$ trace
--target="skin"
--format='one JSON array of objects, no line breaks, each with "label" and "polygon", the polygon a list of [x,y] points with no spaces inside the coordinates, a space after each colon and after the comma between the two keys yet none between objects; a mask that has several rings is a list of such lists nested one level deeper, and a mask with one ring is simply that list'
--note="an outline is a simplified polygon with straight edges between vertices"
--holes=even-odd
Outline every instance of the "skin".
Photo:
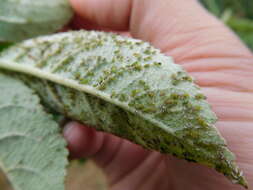
[{"label": "skin", "polygon": [[[231,151],[236,154],[238,164],[244,172],[249,184],[249,189],[253,190],[253,84],[253,55],[231,31],[215,18],[202,8],[196,0],[114,0],[70,0],[77,15],[70,27],[76,29],[80,28],[115,31],[120,31],[122,35],[127,35],[147,41],[168,55],[173,57],[177,64],[181,64],[196,80],[203,90],[219,119],[216,126],[226,140]],[[75,122],[70,122],[65,126],[64,135],[68,142],[72,158],[90,157],[104,170],[108,178],[111,190],[184,190],[187,186],[187,190],[215,190],[220,189],[239,190],[243,188],[228,181],[224,176],[209,168],[155,152],[148,151],[127,141],[111,135],[99,132]]]}]

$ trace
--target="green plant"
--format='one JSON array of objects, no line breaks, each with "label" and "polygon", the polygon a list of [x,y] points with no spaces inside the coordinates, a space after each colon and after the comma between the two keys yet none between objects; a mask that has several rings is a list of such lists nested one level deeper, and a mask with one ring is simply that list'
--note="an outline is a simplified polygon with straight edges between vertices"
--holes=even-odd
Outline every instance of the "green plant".
[{"label": "green plant", "polygon": [[61,29],[63,25],[67,24],[67,23],[72,16],[72,11],[69,5],[67,0],[45,0],[41,1],[25,0],[15,1],[9,0],[1,1],[0,12],[0,41],[14,42],[22,40],[33,37],[38,35],[47,34],[54,32]]},{"label": "green plant", "polygon": [[[66,117],[94,126],[99,130],[108,132],[127,139],[146,148],[156,150],[166,154],[172,154],[180,158],[206,165],[222,173],[234,182],[246,187],[247,183],[235,163],[235,157],[228,149],[225,141],[220,135],[214,126],[216,117],[199,88],[188,74],[178,65],[174,64],[171,58],[164,55],[147,43],[141,41],[101,32],[78,31],[56,34],[32,39],[7,47],[3,46],[0,55],[0,86],[1,90],[0,99],[0,166],[16,189],[28,190],[33,189],[64,189],[64,181],[67,152],[64,141],[60,134],[60,121]],[[11,35],[1,31],[0,36],[1,41],[10,41]],[[12,23],[5,23],[4,27],[9,28]],[[28,37],[22,36],[14,41]],[[19,26],[15,26],[15,30],[19,30]],[[54,178],[46,178],[51,175]],[[33,31],[30,27],[28,32]]]},{"label": "green plant", "polygon": [[40,101],[37,95],[22,82],[7,75],[0,73],[0,90],[1,88],[0,102],[0,167],[6,175],[11,183],[14,189],[22,189],[26,190],[33,189],[43,190],[46,189],[59,190],[64,189],[65,168],[67,164],[67,151],[65,148],[66,144],[60,135],[60,129],[57,123],[50,114],[45,112],[39,102]]},{"label": "green plant", "polygon": [[201,3],[212,13],[224,21],[224,23],[230,27],[248,46],[252,51],[253,49],[253,10],[252,12],[253,6],[253,1],[247,0],[243,0],[237,1],[239,0],[200,0]]}]

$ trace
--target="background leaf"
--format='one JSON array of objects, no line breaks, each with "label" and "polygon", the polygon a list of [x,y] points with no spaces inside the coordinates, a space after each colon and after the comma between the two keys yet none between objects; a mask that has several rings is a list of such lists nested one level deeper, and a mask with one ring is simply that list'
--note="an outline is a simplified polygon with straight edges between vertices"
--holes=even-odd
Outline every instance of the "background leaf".
[{"label": "background leaf", "polygon": [[6,43],[0,42],[0,52],[11,45],[11,43]]},{"label": "background leaf", "polygon": [[68,0],[21,0],[17,1],[9,0],[0,0],[0,41],[14,42],[19,41],[40,35],[47,34],[54,32],[61,29],[69,21],[72,16],[72,11],[68,2]]},{"label": "background leaf", "polygon": [[79,31],[59,34],[30,40],[8,49],[0,54],[0,68],[18,72],[17,76],[23,80],[40,95],[45,104],[55,110],[71,118],[96,127],[100,130],[105,131],[130,140],[146,148],[172,154],[180,158],[200,163],[216,169],[223,173],[235,182],[246,186],[244,179],[234,162],[234,155],[227,149],[225,141],[219,134],[214,125],[216,117],[197,86],[193,82],[192,78],[178,65],[174,64],[171,58],[164,55],[147,43],[137,40],[100,32],[91,32]]},{"label": "background leaf", "polygon": [[[251,0],[200,0],[201,3],[212,13],[221,19],[242,39],[251,50],[253,50],[253,1]],[[226,17],[225,19],[224,21],[224,17]]]},{"label": "background leaf", "polygon": [[63,190],[64,186],[65,168],[67,164],[67,151],[65,148],[66,144],[62,137],[59,134],[59,128],[57,123],[53,120],[51,116],[44,112],[39,104],[39,100],[32,90],[25,86],[22,82],[0,73],[0,146],[0,167],[7,177],[15,190]]}]

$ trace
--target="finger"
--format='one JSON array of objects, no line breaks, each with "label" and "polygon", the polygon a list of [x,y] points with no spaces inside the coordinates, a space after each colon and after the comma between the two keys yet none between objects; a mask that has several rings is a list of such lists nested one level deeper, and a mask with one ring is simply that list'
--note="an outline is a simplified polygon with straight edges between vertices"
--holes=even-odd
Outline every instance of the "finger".
[{"label": "finger", "polygon": [[229,57],[252,57],[251,53],[241,42],[238,37],[226,27],[217,18],[213,16],[204,9],[197,0],[159,0],[155,1],[149,0],[134,1],[132,6],[133,8],[131,16],[130,29],[133,36],[150,42],[164,52],[174,57],[177,63],[180,63],[208,58],[218,58],[226,56]]},{"label": "finger", "polygon": [[[87,20],[85,20],[81,17],[79,15],[75,15],[74,18],[68,27],[67,30],[71,30],[69,29],[76,30],[84,29],[87,30],[94,30],[108,32],[112,32],[120,35],[123,36],[131,37],[130,33],[127,31],[116,31],[109,28],[103,27],[95,24]],[[66,31],[66,29],[64,30],[61,31]]]},{"label": "finger", "polygon": [[70,0],[70,3],[71,1],[73,7],[77,13],[79,15],[85,20],[101,27],[107,27],[116,30],[126,30],[128,27],[131,8],[131,0],[120,0],[122,1],[114,0]]},{"label": "finger", "polygon": [[110,32],[111,30],[112,29],[108,28],[97,25],[90,21],[81,17],[80,15],[75,14],[74,17],[69,25],[70,28],[74,30],[81,30],[79,29],[92,30],[103,31]]},{"label": "finger", "polygon": [[121,148],[124,141],[118,137],[102,132],[98,132],[94,129],[90,127],[80,124],[76,122],[69,122],[64,128],[64,136],[67,141],[71,159],[91,157],[97,162],[97,164],[103,167],[107,166],[113,159]]},{"label": "finger", "polygon": [[68,147],[70,151],[70,157],[73,158],[81,158],[90,156],[96,153],[101,147],[103,143],[104,138],[104,134],[97,132],[93,129],[87,126],[84,126],[76,122],[70,122],[65,126],[64,131],[64,136],[68,143]]},{"label": "finger", "polygon": [[122,30],[129,29],[132,36],[150,42],[164,52],[174,57],[177,63],[182,63],[191,60],[201,59],[206,57],[217,58],[224,56],[231,57],[248,57],[252,58],[252,54],[242,43],[238,37],[213,16],[206,11],[199,3],[197,0],[140,0],[136,1],[130,0],[70,0],[75,10],[83,19],[102,27],[106,27],[115,30]]},{"label": "finger", "polygon": [[108,167],[113,159],[117,159],[122,160],[122,155],[127,160],[131,158],[135,158],[135,156],[139,156],[139,153],[145,155],[149,152],[139,146],[115,136],[102,132],[98,132],[94,129],[90,127],[80,124],[76,122],[69,122],[64,128],[64,136],[68,143],[68,147],[70,151],[71,158],[75,158],[92,157],[97,161],[100,166],[104,167]]},{"label": "finger", "polygon": [[[80,124],[76,122],[70,122],[65,126],[64,131],[64,136],[68,143],[68,147],[70,152],[70,158],[72,159],[88,157],[92,158],[101,168],[103,168],[107,175],[111,184],[117,183],[125,174],[128,174],[140,165],[150,153],[150,151],[145,150],[140,146],[134,144],[128,141],[112,135],[105,133],[101,132],[97,132],[93,129],[89,127]],[[119,166],[122,169],[118,170]]]}]

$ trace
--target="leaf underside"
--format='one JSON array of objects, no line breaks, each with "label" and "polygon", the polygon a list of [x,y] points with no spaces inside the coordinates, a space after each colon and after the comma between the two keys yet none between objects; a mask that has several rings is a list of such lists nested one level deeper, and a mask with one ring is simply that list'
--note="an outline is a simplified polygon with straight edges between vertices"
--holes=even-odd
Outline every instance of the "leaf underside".
[{"label": "leaf underside", "polygon": [[48,114],[44,112],[42,108],[39,104],[39,98],[27,87],[20,81],[4,74],[0,73],[0,145],[0,167],[7,177],[15,190],[64,190],[64,179],[66,174],[67,156],[66,144],[63,138],[59,134],[59,128],[57,123]]},{"label": "leaf underside", "polygon": [[162,54],[147,43],[137,40],[122,37],[107,33],[79,31],[58,34],[39,38],[21,43],[4,51],[0,56],[0,68],[7,70],[24,81],[39,94],[45,104],[55,110],[71,118],[95,127],[99,130],[111,133],[127,139],[148,149],[156,150],[162,153],[171,154],[177,157],[209,166],[224,174],[235,183],[246,186],[246,181],[234,161],[235,157],[227,148],[225,141],[214,126],[217,119],[200,90],[193,82],[192,78],[178,65],[174,64],[172,59]]},{"label": "leaf underside", "polygon": [[19,41],[40,35],[47,34],[60,30],[65,25],[66,25],[71,18],[73,13],[67,0],[45,0],[41,1],[31,0],[4,0],[0,2],[0,41],[14,42]]}]

